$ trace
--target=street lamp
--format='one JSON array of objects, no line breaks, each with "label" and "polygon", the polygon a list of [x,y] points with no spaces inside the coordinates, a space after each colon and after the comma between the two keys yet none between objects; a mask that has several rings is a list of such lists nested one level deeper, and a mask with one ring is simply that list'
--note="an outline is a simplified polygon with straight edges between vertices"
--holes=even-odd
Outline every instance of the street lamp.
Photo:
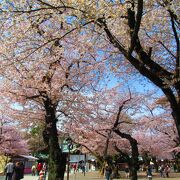
[{"label": "street lamp", "polygon": [[68,148],[68,160],[67,173],[67,180],[69,180],[69,173],[70,167],[69,169],[70,163],[70,150],[74,149],[73,148],[72,139],[71,138],[67,138],[66,140]]}]

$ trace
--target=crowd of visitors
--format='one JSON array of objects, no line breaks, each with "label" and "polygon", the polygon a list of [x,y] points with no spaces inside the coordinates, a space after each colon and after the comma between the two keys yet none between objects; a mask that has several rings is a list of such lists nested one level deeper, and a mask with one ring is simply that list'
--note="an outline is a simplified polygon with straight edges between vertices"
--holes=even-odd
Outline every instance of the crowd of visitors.
[{"label": "crowd of visitors", "polygon": [[45,180],[46,178],[47,170],[47,166],[45,162],[44,163],[40,162],[36,165],[38,166],[33,165],[31,169],[32,171],[32,176],[35,176],[36,173],[38,177],[39,175],[39,180]]},{"label": "crowd of visitors", "polygon": [[[24,166],[23,162],[17,162],[13,163],[12,160],[9,160],[9,161],[5,167],[5,170],[4,171],[6,176],[5,180],[20,180],[24,178]],[[46,178],[47,168],[46,163],[42,163],[40,162],[36,165],[38,166],[34,165],[33,165],[31,169],[32,175],[33,176],[35,176],[37,174],[38,177],[39,175],[39,180],[45,180]]]},{"label": "crowd of visitors", "polygon": [[164,178],[165,177],[167,177],[168,179],[171,168],[169,165],[163,165],[159,166],[159,168],[160,176]]},{"label": "crowd of visitors", "polygon": [[85,162],[83,161],[78,162],[80,163],[75,163],[71,164],[71,167],[70,167],[73,171],[74,174],[77,172],[81,171],[85,176],[86,167],[85,166]]},{"label": "crowd of visitors", "polygon": [[[158,170],[159,174],[160,172],[159,177],[164,178],[169,178],[169,175],[172,169],[173,170],[174,168],[174,172],[177,172],[173,165],[172,164],[164,163],[165,164],[160,164],[158,168]],[[155,168],[154,164],[151,164],[151,163],[147,166],[143,165],[142,172],[143,170],[146,174],[148,180],[152,180],[153,179],[153,175],[157,177],[158,175],[157,170]],[[111,165],[106,165],[108,166],[105,166],[104,172],[104,176],[106,180],[112,180],[114,176],[113,176],[115,172],[114,171],[115,169],[112,170],[112,169]],[[125,177],[127,179],[131,178],[131,171],[128,165],[128,164],[124,167]]]},{"label": "crowd of visitors", "polygon": [[[160,173],[160,177],[163,178],[169,178],[169,174],[171,170],[171,169],[170,165],[166,164],[161,164],[160,166],[159,164],[158,172]],[[149,180],[151,180],[153,175],[152,171],[153,172],[152,168],[153,170],[153,166],[149,165],[147,168],[147,172],[146,170],[147,174],[147,176]]]},{"label": "crowd of visitors", "polygon": [[[23,162],[19,162],[13,163],[12,160],[9,160],[9,161],[5,167],[5,172],[6,176],[5,180],[20,180],[24,178],[24,166]],[[44,180],[46,179],[47,167],[46,163],[39,162],[37,165],[33,164],[31,169],[32,175],[32,176],[36,176],[36,174],[39,178],[39,180]],[[169,174],[173,168],[175,173],[176,171],[172,163],[170,167],[170,164],[160,164],[158,168],[159,176],[162,178],[168,178],[169,176]],[[73,170],[74,174],[79,171],[85,174],[85,165],[84,161],[83,161],[79,163],[75,163],[71,164],[71,169]],[[110,180],[112,179],[114,170],[112,169],[111,165],[107,164],[104,169],[104,176],[106,180]],[[155,171],[154,165],[150,164],[147,166],[146,167],[146,172],[148,180],[152,180],[153,179],[153,175]],[[127,179],[130,178],[131,174],[130,168],[129,168],[127,164],[124,169],[125,173],[125,176]]]}]

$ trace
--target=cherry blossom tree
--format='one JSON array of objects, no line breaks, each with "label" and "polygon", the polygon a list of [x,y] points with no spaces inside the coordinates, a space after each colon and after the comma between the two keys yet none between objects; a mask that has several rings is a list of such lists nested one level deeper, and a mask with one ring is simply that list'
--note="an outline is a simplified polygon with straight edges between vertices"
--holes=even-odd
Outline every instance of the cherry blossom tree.
[{"label": "cherry blossom tree", "polygon": [[148,103],[147,97],[145,101],[147,103],[143,105],[146,112],[140,119],[138,123],[139,123],[139,125],[136,133],[134,136],[137,140],[138,141],[140,154],[143,156],[145,155],[149,157],[149,162],[152,158],[152,160],[156,166],[157,171],[158,169],[156,162],[156,159],[170,159],[175,158],[178,153],[179,155],[179,139],[176,127],[172,118],[169,112],[170,112],[170,106],[168,105],[168,101],[163,97],[164,98],[153,99],[152,95],[151,97],[151,101]]},{"label": "cherry blossom tree", "polygon": [[96,155],[99,155],[103,158],[102,163],[103,167],[104,161],[109,163],[108,160],[108,156],[114,154],[126,155],[128,157],[128,163],[131,171],[132,179],[137,179],[138,161],[138,148],[136,139],[133,138],[133,130],[135,126],[133,122],[126,113],[127,109],[133,108],[133,102],[128,102],[132,99],[127,99],[128,95],[126,96],[120,97],[119,93],[116,87],[102,92],[88,98],[88,101],[82,106],[84,114],[80,113],[80,109],[73,114],[76,120],[72,122],[67,126],[71,135],[76,142],[83,145],[85,147],[92,153]]},{"label": "cherry blossom tree", "polygon": [[[45,139],[52,124],[52,118],[54,125],[57,120],[55,110],[57,109],[66,116],[65,111],[73,101],[60,100],[62,104],[66,102],[67,106],[59,108],[59,100],[54,101],[60,97],[71,97],[73,89],[81,89],[82,85],[78,77],[85,74],[80,71],[79,64],[87,65],[91,65],[91,71],[99,61],[108,57],[110,61],[111,68],[118,76],[122,75],[123,70],[128,73],[132,67],[128,65],[128,61],[144,76],[157,86],[163,91],[171,106],[173,117],[180,137],[180,119],[179,111],[180,107],[179,96],[179,43],[178,24],[179,26],[177,1],[154,0],[152,1],[135,0],[125,1],[85,1],[81,0],[73,1],[69,0],[65,1],[50,0],[46,1],[41,0],[31,1],[10,1],[1,2],[1,45],[2,43],[0,52],[2,56],[1,71],[2,76],[8,80],[5,84],[11,95],[15,94],[18,98],[18,102],[25,102],[24,98],[30,102],[27,108],[31,107],[30,115],[38,113],[35,109],[41,110],[39,114],[43,117],[46,113],[47,130],[44,135]],[[82,69],[94,80],[98,79],[100,73],[92,76],[92,75],[85,65]],[[23,81],[26,88],[24,88],[17,92],[19,81]],[[68,59],[74,60],[67,63],[67,53],[74,52],[75,55]],[[60,65],[64,71],[57,76],[55,72]],[[58,88],[50,83],[55,75]],[[59,95],[54,93],[59,87],[63,93]],[[74,41],[72,40],[78,33],[82,36]],[[106,67],[101,66],[99,73]],[[13,89],[9,83],[14,82]],[[78,47],[77,52],[73,50]],[[84,80],[86,76],[81,76]],[[32,76],[36,80],[31,80]],[[83,81],[83,85],[88,83]],[[45,109],[45,114],[41,109]],[[73,100],[77,100],[74,96]],[[73,77],[73,82],[70,77]],[[74,84],[75,81],[79,83]],[[40,59],[42,63],[39,63]]]},{"label": "cherry blossom tree", "polygon": [[170,108],[168,101],[163,97],[164,98],[159,98],[154,100],[151,99],[151,101],[147,106],[147,102],[146,105],[146,115],[141,117],[140,124],[142,124],[138,127],[142,128],[142,131],[146,131],[148,132],[149,130],[156,135],[164,136],[165,141],[170,143],[171,145],[166,147],[169,148],[175,148],[179,146],[180,140],[178,136],[178,133],[174,122],[169,112],[171,111]]},{"label": "cherry blossom tree", "polygon": [[6,163],[7,164],[9,158],[10,158],[17,155],[25,155],[29,154],[30,151],[29,150],[28,142],[24,137],[23,133],[18,131],[20,130],[18,129],[11,124],[5,123],[4,123],[0,125],[0,162],[0,169],[3,170]]},{"label": "cherry blossom tree", "polygon": [[[73,0],[63,1],[51,0],[45,1],[41,0],[33,1],[9,1],[1,5],[2,12],[10,12],[17,17],[14,12],[23,16],[17,18],[17,22],[22,22],[18,25],[26,23],[26,17],[32,21],[32,27],[38,29],[39,33],[47,36],[47,32],[43,32],[43,27],[39,28],[44,21],[51,19],[62,28],[67,23],[73,25],[69,27],[64,35],[58,35],[59,31],[54,28],[48,27],[57,34],[44,43],[55,42],[58,38],[60,39],[76,30],[83,32],[87,29],[86,34],[92,34],[91,43],[94,40],[98,40],[103,43],[105,48],[104,51],[111,51],[111,55],[115,57],[115,63],[112,59],[113,69],[117,72],[122,72],[122,65],[124,65],[128,62],[142,75],[150,80],[154,84],[160,88],[170,103],[174,120],[180,137],[180,116],[179,111],[180,107],[179,96],[180,89],[179,66],[179,33],[178,29],[179,24],[179,20],[178,16],[179,12],[178,0],[154,0],[150,1],[144,0],[116,1],[95,1]],[[79,29],[85,27],[82,31]]]},{"label": "cherry blossom tree", "polygon": [[[131,153],[129,149],[131,148],[130,147],[128,140],[124,139],[122,139],[114,133],[108,129],[104,129],[103,125],[104,123],[98,126],[100,127],[95,127],[89,126],[84,123],[80,125],[80,123],[74,123],[69,126],[67,125],[68,130],[70,137],[72,137],[74,143],[80,145],[80,150],[84,153],[89,153],[96,157],[96,159],[99,165],[100,171],[100,173],[103,177],[104,173],[104,168],[108,163],[111,167],[112,165],[114,177],[119,177],[118,169],[117,164],[116,162],[113,162],[113,157],[116,156],[118,157],[126,154],[129,158]],[[116,150],[118,149],[119,151]]]},{"label": "cherry blossom tree", "polygon": [[29,153],[27,140],[23,139],[22,135],[15,127],[7,126],[1,126],[0,145],[0,153],[1,155],[12,156],[16,155],[25,154]]},{"label": "cherry blossom tree", "polygon": [[[9,113],[12,118],[21,121],[21,124],[25,127],[32,127],[39,121],[44,123],[45,128],[43,132],[43,138],[49,149],[49,179],[64,179],[64,175],[66,162],[66,158],[59,147],[57,127],[59,122],[59,126],[64,123],[64,116],[67,116],[65,109],[69,109],[69,115],[73,115],[70,109],[82,100],[81,99],[82,94],[90,93],[92,89],[96,89],[97,83],[104,76],[101,76],[104,71],[104,62],[97,59],[99,55],[98,55],[92,44],[86,41],[86,37],[84,34],[74,33],[70,36],[62,40],[58,38],[54,41],[49,40],[57,33],[51,31],[49,28],[52,24],[56,30],[60,28],[62,34],[66,32],[64,31],[60,24],[55,27],[56,25],[51,22],[51,19],[44,19],[46,22],[39,24],[35,29],[30,27],[34,26],[32,20],[24,21],[27,17],[25,14],[21,24],[11,21],[11,17],[8,18],[2,28],[4,34],[1,40],[4,42],[1,53],[3,55],[1,58],[1,69],[0,71],[2,84],[0,90],[2,97],[6,98],[7,104],[9,104]],[[89,61],[93,58],[93,61]]]},{"label": "cherry blossom tree", "polygon": [[[8,116],[9,114],[6,108],[8,107],[2,105],[4,100],[3,101],[3,97],[1,97],[0,116],[0,155],[2,156],[6,156],[7,159],[12,156],[17,155],[23,154],[27,154],[29,153],[29,149],[28,142],[24,137],[24,135],[23,131],[19,131],[18,126],[18,121],[14,121],[11,117]],[[5,105],[5,103],[3,104]]]},{"label": "cherry blossom tree", "polygon": [[[74,117],[76,121],[70,121],[70,123],[65,126],[73,140],[87,149],[85,152],[90,152],[99,158],[100,155],[104,160],[109,155],[119,154],[124,156],[129,164],[130,167],[137,167],[132,162],[132,152],[137,153],[139,150],[139,154],[143,157],[148,154],[149,158],[149,162],[151,159],[156,165],[156,159],[169,159],[173,158],[173,152],[176,148],[176,153],[178,153],[179,140],[176,127],[169,112],[171,107],[167,105],[163,109],[160,105],[160,100],[154,97],[154,91],[146,96],[136,95],[129,103],[124,99],[119,97],[121,93],[111,89],[111,90],[98,94],[100,95],[90,97],[86,103],[82,106],[85,113],[80,113],[81,109],[74,111]],[[138,151],[129,149],[134,145],[133,142],[137,145]],[[130,119],[125,113],[131,114],[131,118],[135,117],[134,120]],[[117,122],[118,126],[115,128],[116,124]],[[138,154],[134,157],[138,158]],[[119,110],[117,109],[120,103]],[[130,141],[132,144],[130,147]]]}]

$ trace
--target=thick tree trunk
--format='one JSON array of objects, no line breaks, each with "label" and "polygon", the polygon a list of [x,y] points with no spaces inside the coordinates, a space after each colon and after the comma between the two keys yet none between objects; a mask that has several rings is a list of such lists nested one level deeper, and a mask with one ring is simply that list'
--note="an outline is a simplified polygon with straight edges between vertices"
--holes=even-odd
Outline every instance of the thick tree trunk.
[{"label": "thick tree trunk", "polygon": [[137,141],[128,134],[120,132],[120,131],[116,129],[113,131],[121,137],[126,139],[130,142],[131,148],[131,157],[132,155],[131,159],[128,164],[129,164],[130,173],[131,177],[130,176],[131,180],[136,180],[138,179],[137,172],[139,168],[138,158],[139,154],[138,150]]},{"label": "thick tree trunk", "polygon": [[51,103],[50,99],[47,98],[46,101],[44,101],[46,113],[46,125],[45,129],[43,133],[44,140],[45,142],[48,146],[49,151],[48,168],[48,180],[64,180],[64,176],[66,164],[66,155],[62,153],[62,152],[59,146],[58,138],[57,127],[56,125],[57,121],[55,111],[56,113],[55,108]]},{"label": "thick tree trunk", "polygon": [[173,108],[171,105],[172,109],[172,114],[173,118],[174,118],[178,133],[180,139],[180,103],[177,105],[178,106]]},{"label": "thick tree trunk", "polygon": [[174,119],[177,129],[177,131],[180,139],[180,99],[179,101],[180,97],[180,86],[178,86],[176,87],[177,93],[177,98],[174,94],[173,90],[169,89],[171,88],[164,89],[166,88],[161,88],[164,93],[165,94],[167,98],[170,103],[170,104],[172,111],[172,115]]},{"label": "thick tree trunk", "polygon": [[[64,175],[66,164],[66,158],[65,154],[62,154],[62,152],[60,148],[59,147],[58,138],[56,133],[52,133],[49,137],[49,141],[48,143],[49,147],[49,151],[48,168],[49,166],[48,171],[49,171],[48,180],[64,180]],[[54,125],[53,129],[52,127],[52,132],[57,132],[56,130],[56,126]]]},{"label": "thick tree trunk", "polygon": [[130,167],[131,180],[136,180],[138,179],[137,172],[139,168],[138,159],[139,154],[138,152],[137,141],[134,139],[135,140],[131,140],[130,144],[131,144],[132,151],[132,155],[130,165],[129,169]]}]

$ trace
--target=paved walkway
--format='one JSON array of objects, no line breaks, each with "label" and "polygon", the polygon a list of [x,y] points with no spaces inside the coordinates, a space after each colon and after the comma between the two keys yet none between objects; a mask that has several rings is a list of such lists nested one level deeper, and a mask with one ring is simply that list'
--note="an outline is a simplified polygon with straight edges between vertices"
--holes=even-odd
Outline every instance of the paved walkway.
[{"label": "paved walkway", "polygon": [[[98,172],[87,172],[85,176],[81,173],[72,174],[71,173],[70,178],[69,180],[105,180],[105,178],[101,177],[100,177]],[[153,180],[180,180],[180,173],[170,173],[170,178],[160,178],[158,173],[153,176]],[[37,176],[25,175],[24,179],[22,180],[38,180],[38,177]],[[139,175],[139,179],[142,180],[147,180],[146,175],[145,177],[145,172],[137,174]],[[124,178],[124,172],[120,172],[121,176],[123,176],[119,179],[122,180],[129,180]],[[5,180],[5,177],[1,176],[0,175],[0,180]],[[67,180],[67,177],[65,177],[64,180]],[[116,180],[118,179],[114,179],[112,180]]]}]

